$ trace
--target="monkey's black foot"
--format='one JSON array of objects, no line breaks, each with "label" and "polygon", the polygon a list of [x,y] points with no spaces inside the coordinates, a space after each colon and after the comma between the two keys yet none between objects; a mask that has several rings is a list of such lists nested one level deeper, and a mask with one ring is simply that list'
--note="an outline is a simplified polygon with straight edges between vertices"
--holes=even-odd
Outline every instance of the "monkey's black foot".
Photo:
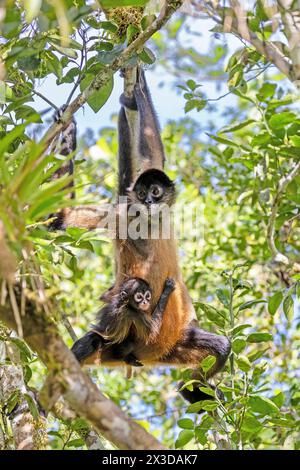
[{"label": "monkey's black foot", "polygon": [[[185,400],[192,404],[203,400],[212,400],[215,398],[208,394],[207,394],[199,389],[199,387],[195,386],[192,391],[191,391],[186,388],[185,388],[179,392]],[[209,387],[213,390],[214,390],[217,397],[220,401],[224,401],[225,399],[224,395],[218,388],[211,384],[209,384]],[[179,390],[184,384],[184,382],[180,382],[178,386]],[[199,414],[203,413],[206,410],[199,410]]]},{"label": "monkey's black foot", "polygon": [[142,363],[138,360],[134,354],[129,354],[124,358],[124,362],[129,365],[136,367],[143,367],[143,363]]},{"label": "monkey's black foot", "polygon": [[54,116],[54,121],[56,122],[60,122],[60,120],[67,107],[67,105],[63,104],[60,108],[55,111]]},{"label": "monkey's black foot", "polygon": [[73,345],[71,349],[77,360],[81,363],[86,359],[93,354],[99,349],[99,352],[105,341],[96,333],[92,331],[86,333],[83,337],[77,340]]}]

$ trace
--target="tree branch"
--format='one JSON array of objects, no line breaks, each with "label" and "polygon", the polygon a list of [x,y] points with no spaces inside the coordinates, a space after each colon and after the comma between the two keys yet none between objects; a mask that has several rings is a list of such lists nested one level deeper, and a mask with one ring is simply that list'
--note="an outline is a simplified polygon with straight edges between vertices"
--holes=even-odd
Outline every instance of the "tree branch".
[{"label": "tree branch", "polygon": [[172,15],[182,4],[183,0],[166,0],[160,13],[156,20],[131,43],[123,51],[111,64],[100,71],[95,77],[91,84],[69,104],[61,118],[59,123],[55,123],[51,126],[42,139],[45,149],[57,134],[62,130],[65,125],[69,123],[73,114],[84,105],[92,94],[102,88],[118,69],[124,66],[134,53],[138,51],[151,36],[156,32],[161,29],[164,24],[169,20]]},{"label": "tree branch", "polygon": [[[101,434],[120,449],[129,450],[158,450],[165,448],[155,438],[124,414],[113,402],[102,395],[89,377],[81,370],[80,365],[61,339],[56,327],[49,319],[43,310],[37,311],[37,307],[28,301],[25,319],[23,323],[24,338],[54,375],[56,380],[56,384],[60,387],[66,400],[78,415],[83,417]],[[15,321],[8,305],[2,305],[0,309],[0,316],[12,330],[16,327]],[[44,401],[40,402],[44,407]]]},{"label": "tree branch", "polygon": [[274,261],[288,265],[291,263],[287,256],[281,253],[277,248],[275,242],[275,224],[280,200],[288,185],[292,180],[296,177],[300,170],[300,160],[296,163],[295,163],[291,171],[286,175],[280,179],[276,193],[274,197],[273,202],[271,208],[271,213],[268,224],[267,229],[267,239],[270,250],[274,259]]},{"label": "tree branch", "polygon": [[[292,81],[295,80],[292,63],[288,59],[273,42],[269,42],[259,39],[255,33],[249,29],[246,22],[246,18],[241,18],[240,16],[243,9],[238,0],[233,0],[230,2],[233,8],[229,9],[227,7],[226,11],[230,13],[223,18],[223,7],[214,6],[211,1],[201,0],[199,1],[201,2],[193,1],[195,8],[199,11],[204,12],[216,22],[223,26],[227,25],[226,32],[234,33],[250,44],[264,57],[270,62],[277,66],[280,71]],[[226,22],[229,18],[231,20]]]}]

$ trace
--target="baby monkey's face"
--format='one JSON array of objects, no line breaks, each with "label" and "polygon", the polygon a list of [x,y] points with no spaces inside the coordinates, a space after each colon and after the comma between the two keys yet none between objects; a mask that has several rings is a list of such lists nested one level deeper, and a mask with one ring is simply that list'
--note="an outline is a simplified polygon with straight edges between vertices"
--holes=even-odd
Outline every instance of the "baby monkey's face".
[{"label": "baby monkey's face", "polygon": [[146,311],[150,308],[151,294],[150,290],[140,289],[139,289],[133,294],[132,298],[131,303],[133,307],[139,310]]},{"label": "baby monkey's face", "polygon": [[127,301],[127,304],[135,310],[142,311],[149,311],[152,296],[150,287],[146,282],[141,279],[137,278],[133,278],[125,282],[122,287],[121,294],[122,298]]}]

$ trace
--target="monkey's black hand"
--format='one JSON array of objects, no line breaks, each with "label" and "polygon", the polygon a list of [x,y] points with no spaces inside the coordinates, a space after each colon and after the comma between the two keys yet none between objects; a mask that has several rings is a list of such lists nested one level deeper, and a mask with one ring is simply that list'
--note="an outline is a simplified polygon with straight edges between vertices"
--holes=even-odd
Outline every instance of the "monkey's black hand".
[{"label": "monkey's black hand", "polygon": [[137,105],[135,97],[129,97],[122,93],[120,97],[120,103],[125,107],[131,110],[137,111]]},{"label": "monkey's black hand", "polygon": [[128,300],[129,296],[128,291],[127,293],[124,289],[124,291],[121,291],[120,295],[120,299],[121,301],[125,301]]},{"label": "monkey's black hand", "polygon": [[175,291],[175,286],[176,284],[174,280],[175,279],[169,278],[167,278],[165,282],[165,288],[167,288],[171,293],[174,289]]},{"label": "monkey's black hand", "polygon": [[125,357],[124,358],[124,362],[129,365],[136,367],[142,367],[143,365],[144,364],[140,362],[132,352]]}]

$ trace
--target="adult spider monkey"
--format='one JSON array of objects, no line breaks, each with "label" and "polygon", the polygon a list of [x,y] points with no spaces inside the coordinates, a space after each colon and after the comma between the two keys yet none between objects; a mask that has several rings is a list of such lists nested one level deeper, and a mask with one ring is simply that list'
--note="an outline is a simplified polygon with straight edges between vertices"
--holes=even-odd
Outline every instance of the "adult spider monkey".
[{"label": "adult spider monkey", "polygon": [[[161,328],[154,340],[147,343],[136,334],[134,352],[145,365],[173,365],[197,368],[203,359],[209,355],[215,356],[216,362],[205,377],[210,378],[224,366],[230,351],[230,343],[226,337],[213,334],[195,327],[195,313],[189,294],[181,276],[178,261],[176,243],[172,234],[167,240],[162,237],[155,239],[134,239],[128,235],[123,239],[117,238],[115,243],[116,261],[116,284],[104,295],[107,301],[119,292],[122,284],[127,278],[136,277],[144,279],[152,288],[152,311],[158,302],[166,278],[173,278],[177,289],[171,294],[163,316]],[[138,67],[137,78],[132,99],[122,95],[120,100],[122,104],[119,115],[119,196],[127,196],[125,218],[133,204],[138,202],[145,207],[154,207],[162,202],[170,206],[175,200],[175,186],[163,171],[164,153],[157,120],[143,70]],[[135,161],[136,143],[131,140],[135,130],[130,128],[130,121],[127,117],[128,110],[137,113],[139,126],[138,145],[141,172],[138,177],[135,170]],[[101,364],[111,366],[120,365],[120,361],[116,360],[114,352],[114,344],[101,352]],[[183,390],[182,394],[188,401],[193,402],[208,398],[195,384],[192,391]],[[86,363],[92,363],[98,360],[98,350],[87,359]],[[196,375],[202,378],[199,370]]]}]

